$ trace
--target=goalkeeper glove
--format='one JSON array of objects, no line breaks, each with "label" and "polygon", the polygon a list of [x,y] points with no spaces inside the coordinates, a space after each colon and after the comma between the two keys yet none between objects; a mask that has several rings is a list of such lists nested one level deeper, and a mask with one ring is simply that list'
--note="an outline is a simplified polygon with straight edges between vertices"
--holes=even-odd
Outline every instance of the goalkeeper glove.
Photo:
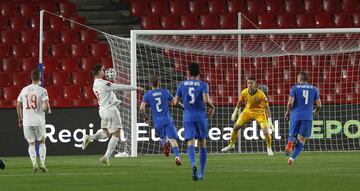
[{"label": "goalkeeper glove", "polygon": [[234,121],[237,119],[239,109],[236,107],[232,115],[231,116],[231,120]]},{"label": "goalkeeper glove", "polygon": [[273,131],[275,130],[274,127],[273,122],[272,124],[272,119],[270,118],[268,118],[268,124],[269,128]]}]

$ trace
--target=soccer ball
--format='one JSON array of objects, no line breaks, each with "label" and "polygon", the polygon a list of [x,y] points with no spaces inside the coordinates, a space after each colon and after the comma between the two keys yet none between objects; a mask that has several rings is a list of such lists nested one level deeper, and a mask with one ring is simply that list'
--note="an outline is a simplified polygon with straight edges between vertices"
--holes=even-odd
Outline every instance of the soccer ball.
[{"label": "soccer ball", "polygon": [[109,68],[105,70],[105,78],[108,80],[114,80],[117,76],[116,70],[112,68]]}]

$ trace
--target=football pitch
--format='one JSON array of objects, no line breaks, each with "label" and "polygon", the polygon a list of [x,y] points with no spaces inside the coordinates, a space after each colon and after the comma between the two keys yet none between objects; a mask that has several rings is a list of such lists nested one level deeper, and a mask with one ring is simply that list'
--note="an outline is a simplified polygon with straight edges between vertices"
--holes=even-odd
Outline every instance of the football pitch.
[{"label": "football pitch", "polygon": [[99,156],[47,156],[47,165],[49,172],[33,174],[29,157],[13,157],[3,158],[7,164],[6,169],[0,172],[0,191],[30,190],[59,191],[65,190],[86,191],[102,190],[106,191],[115,190],[119,191],[128,190],[145,191],[149,190],[160,191],[178,190],[184,191],[197,190],[201,191],[248,190],[254,191],[259,190],[322,190],[326,191],[335,190],[344,190],[348,191],[360,189],[360,152],[303,152],[293,167],[287,165],[287,158],[281,153],[275,153],[274,157],[269,157],[265,154],[209,154],[205,179],[197,182],[191,181],[191,170],[187,155],[182,155],[183,165],[179,167],[175,165],[173,158],[157,155],[148,155],[135,158],[112,158],[110,167],[98,164]]}]

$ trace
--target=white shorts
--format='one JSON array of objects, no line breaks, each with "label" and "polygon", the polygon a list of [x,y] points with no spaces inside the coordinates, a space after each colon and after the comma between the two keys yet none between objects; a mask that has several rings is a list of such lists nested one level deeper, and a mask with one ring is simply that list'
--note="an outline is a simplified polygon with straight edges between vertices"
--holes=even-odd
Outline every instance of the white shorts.
[{"label": "white shorts", "polygon": [[99,114],[101,118],[101,128],[107,128],[110,133],[114,133],[117,130],[123,128],[119,111],[118,110],[116,107],[112,107],[105,110],[101,110],[100,109]]},{"label": "white shorts", "polygon": [[46,133],[45,126],[24,126],[23,129],[25,139],[30,143],[37,141],[41,141],[42,139],[46,139]]}]

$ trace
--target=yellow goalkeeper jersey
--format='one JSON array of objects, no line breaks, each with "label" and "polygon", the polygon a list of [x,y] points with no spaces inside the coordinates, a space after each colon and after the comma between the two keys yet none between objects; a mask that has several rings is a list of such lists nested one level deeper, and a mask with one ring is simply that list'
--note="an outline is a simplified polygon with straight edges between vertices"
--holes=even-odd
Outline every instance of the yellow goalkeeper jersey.
[{"label": "yellow goalkeeper jersey", "polygon": [[241,93],[240,98],[239,98],[241,102],[246,102],[245,110],[257,112],[265,112],[265,107],[268,106],[268,101],[264,92],[259,89],[258,88],[256,92],[254,95],[250,95],[248,88],[245,88]]}]

